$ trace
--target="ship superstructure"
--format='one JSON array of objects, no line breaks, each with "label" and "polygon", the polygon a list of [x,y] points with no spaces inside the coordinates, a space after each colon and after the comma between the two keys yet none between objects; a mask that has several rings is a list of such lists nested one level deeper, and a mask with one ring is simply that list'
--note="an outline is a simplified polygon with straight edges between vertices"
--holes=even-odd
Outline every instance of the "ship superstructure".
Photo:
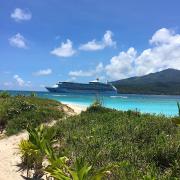
[{"label": "ship superstructure", "polygon": [[80,93],[91,94],[117,94],[117,90],[116,89],[113,85],[109,83],[105,83],[99,82],[98,78],[97,80],[93,81],[90,81],[90,82],[86,84],[84,83],[66,82],[60,82],[55,85],[56,86],[50,87],[46,87],[47,90],[51,92],[58,93],[75,93],[82,94]]}]

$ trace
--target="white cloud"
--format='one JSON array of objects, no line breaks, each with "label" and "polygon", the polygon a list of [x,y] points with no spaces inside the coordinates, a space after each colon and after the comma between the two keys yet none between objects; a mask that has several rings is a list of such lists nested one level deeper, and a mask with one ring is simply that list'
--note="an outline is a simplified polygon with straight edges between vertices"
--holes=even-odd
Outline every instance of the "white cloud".
[{"label": "white cloud", "polygon": [[80,45],[79,49],[81,50],[88,51],[92,51],[101,50],[107,47],[114,47],[116,46],[116,42],[112,40],[113,33],[112,32],[108,30],[104,35],[101,41],[99,41],[99,42],[94,39],[95,40],[90,41],[85,44]]},{"label": "white cloud", "polygon": [[[151,39],[149,40],[150,46],[150,48],[146,49],[139,53],[138,54],[135,48],[131,47],[126,51],[121,51],[118,55],[111,58],[109,63],[105,66],[101,66],[101,65],[96,67],[96,70],[82,71],[83,70],[76,71],[72,71],[68,74],[70,75],[79,76],[92,76],[96,75],[97,67],[100,67],[100,73],[105,72],[105,75],[111,80],[116,80],[130,77],[135,76],[139,76],[163,70],[169,68],[180,69],[180,34],[175,33],[174,31],[170,29],[162,28],[155,32]],[[106,40],[106,41],[110,43],[110,41]]]},{"label": "white cloud", "polygon": [[11,72],[9,71],[3,71],[4,74],[11,74]]},{"label": "white cloud", "polygon": [[71,81],[75,81],[76,79],[76,77],[71,77]]},{"label": "white cloud", "polygon": [[163,28],[161,29],[160,29],[157,31],[155,33],[152,37],[149,42],[152,44],[159,45],[168,43],[172,41],[173,41],[174,37],[176,40],[176,35],[174,31],[169,29]]},{"label": "white cloud", "polygon": [[103,71],[104,67],[103,68],[103,63],[100,62],[96,67],[95,69],[95,73],[101,73]]},{"label": "white cloud", "polygon": [[32,17],[32,16],[31,12],[27,10],[23,10],[19,8],[16,8],[12,14],[11,12],[11,19],[12,17],[15,21],[19,22],[20,21],[26,21],[31,19]]},{"label": "white cloud", "polygon": [[116,80],[119,79],[126,78],[132,76],[138,76],[143,75],[154,72],[169,68],[171,68],[180,69],[180,34],[177,34],[173,31],[169,29],[163,28],[155,32],[155,33],[149,41],[152,46],[151,48],[146,49],[142,51],[138,56],[136,51],[134,48],[130,48],[125,52],[120,52],[118,56],[116,56],[112,57],[109,64],[105,66],[106,73],[110,79]]},{"label": "white cloud", "polygon": [[68,82],[72,82],[76,80],[78,78],[76,77],[71,76],[71,77],[64,81]]},{"label": "white cloud", "polygon": [[105,70],[106,70],[106,74],[113,79],[118,79],[125,78],[125,77],[133,75],[133,63],[135,60],[137,51],[133,48],[129,48],[127,52],[120,52],[118,56],[111,57],[110,64],[106,65]]},{"label": "white cloud", "polygon": [[95,76],[102,72],[104,68],[103,69],[103,64],[101,63],[99,63],[94,70],[84,71],[81,70],[77,71],[71,71],[69,72],[69,76],[76,77],[88,77]]},{"label": "white cloud", "polygon": [[40,70],[36,72],[32,73],[36,76],[42,76],[49,75],[53,72],[52,71],[51,69],[43,69],[45,70]]},{"label": "white cloud", "polygon": [[27,84],[26,82],[25,86],[30,87],[32,87],[32,82],[31,81],[27,81]]},{"label": "white cloud", "polygon": [[13,36],[10,38],[9,37],[9,41],[10,45],[18,48],[27,48],[26,41],[24,37],[19,33],[17,33],[17,34]]},{"label": "white cloud", "polygon": [[104,44],[99,43],[101,42],[96,42],[95,38],[94,40],[88,42],[88,43],[82,45],[81,44],[79,48],[80,50],[89,51],[93,51],[100,50],[104,49]]},{"label": "white cloud", "polygon": [[3,85],[9,87],[11,87],[13,85],[12,82],[4,82]]},{"label": "white cloud", "polygon": [[68,40],[64,43],[63,41],[60,46],[61,47],[58,47],[51,51],[51,54],[55,55],[59,57],[69,57],[73,56],[76,52],[73,48],[73,44],[71,40],[67,39]]},{"label": "white cloud", "polygon": [[27,81],[27,82],[23,80],[20,76],[16,74],[16,75],[13,76],[13,77],[18,85],[18,86],[23,87],[31,87],[32,83],[31,85],[31,81]]},{"label": "white cloud", "polygon": [[14,75],[13,78],[15,79],[19,86],[24,86],[25,85],[25,81],[20,77],[18,76],[20,75]]},{"label": "white cloud", "polygon": [[94,72],[92,71],[85,71],[79,70],[77,71],[71,71],[70,70],[69,75],[75,77],[81,77],[79,76],[83,77],[87,77],[92,76]]},{"label": "white cloud", "polygon": [[116,42],[112,40],[113,33],[112,32],[108,30],[109,31],[106,31],[105,35],[104,33],[103,42],[105,47],[111,47],[116,46]]},{"label": "white cloud", "polygon": [[46,85],[42,84],[40,84],[41,89],[42,88],[45,88]]}]

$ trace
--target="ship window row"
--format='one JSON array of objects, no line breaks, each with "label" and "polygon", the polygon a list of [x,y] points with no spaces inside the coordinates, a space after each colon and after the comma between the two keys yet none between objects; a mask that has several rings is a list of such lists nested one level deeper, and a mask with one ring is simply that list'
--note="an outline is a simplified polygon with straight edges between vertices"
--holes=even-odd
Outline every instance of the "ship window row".
[{"label": "ship window row", "polygon": [[72,88],[70,87],[75,88],[105,88],[110,89],[108,88],[112,89],[112,87],[110,86],[106,87],[108,86],[76,86],[72,85],[74,86],[68,85],[62,85],[59,87],[63,87],[67,88],[65,87]]},{"label": "ship window row", "polygon": [[62,86],[64,87],[60,86],[59,88],[65,88],[77,90],[113,90],[113,88],[111,87],[102,87],[104,88],[96,87],[81,87],[83,86],[76,87],[72,87]]}]

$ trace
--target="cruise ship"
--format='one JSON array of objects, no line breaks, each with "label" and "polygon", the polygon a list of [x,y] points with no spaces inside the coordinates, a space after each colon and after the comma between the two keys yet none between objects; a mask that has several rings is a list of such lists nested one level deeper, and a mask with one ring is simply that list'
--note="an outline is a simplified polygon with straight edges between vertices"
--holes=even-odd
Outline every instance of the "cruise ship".
[{"label": "cruise ship", "polygon": [[97,80],[93,81],[90,81],[90,82],[86,84],[84,83],[66,82],[60,82],[55,85],[51,87],[46,87],[46,88],[49,92],[58,93],[69,93],[86,94],[103,94],[112,95],[117,94],[117,89],[110,83],[105,83],[99,82],[98,78]]}]

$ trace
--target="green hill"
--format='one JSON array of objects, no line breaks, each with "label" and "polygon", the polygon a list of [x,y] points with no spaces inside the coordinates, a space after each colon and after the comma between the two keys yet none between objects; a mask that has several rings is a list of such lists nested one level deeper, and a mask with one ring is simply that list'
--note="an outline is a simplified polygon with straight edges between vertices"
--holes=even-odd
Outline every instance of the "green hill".
[{"label": "green hill", "polygon": [[180,70],[171,69],[167,69],[162,71],[154,73],[151,73],[147,75],[139,77],[133,77],[125,79],[112,82],[113,85],[117,88],[119,93],[140,94],[163,94],[176,95],[180,95]]}]

